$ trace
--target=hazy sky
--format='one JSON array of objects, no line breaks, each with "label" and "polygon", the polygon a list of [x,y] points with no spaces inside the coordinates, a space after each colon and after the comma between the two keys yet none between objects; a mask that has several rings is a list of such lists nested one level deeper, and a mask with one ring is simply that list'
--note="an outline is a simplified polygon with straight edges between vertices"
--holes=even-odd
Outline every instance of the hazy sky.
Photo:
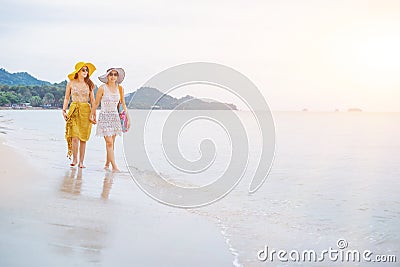
[{"label": "hazy sky", "polygon": [[[11,72],[26,71],[39,79],[55,82],[64,80],[77,61],[91,61],[98,68],[92,79],[99,86],[98,76],[111,66],[120,66],[126,70],[127,75],[123,84],[127,92],[134,91],[155,74],[174,65],[196,61],[208,61],[227,65],[241,72],[256,84],[273,110],[300,110],[304,108],[330,111],[338,108],[344,110],[351,107],[359,107],[367,111],[400,111],[400,1],[395,0],[355,1],[348,0],[282,1],[185,1],[181,0],[159,1],[110,1],[86,0],[52,1],[48,0],[26,1],[8,1],[1,1],[0,20],[0,66]],[[189,92],[193,95],[218,99],[227,95],[211,88],[194,87],[176,92],[177,97]]]}]

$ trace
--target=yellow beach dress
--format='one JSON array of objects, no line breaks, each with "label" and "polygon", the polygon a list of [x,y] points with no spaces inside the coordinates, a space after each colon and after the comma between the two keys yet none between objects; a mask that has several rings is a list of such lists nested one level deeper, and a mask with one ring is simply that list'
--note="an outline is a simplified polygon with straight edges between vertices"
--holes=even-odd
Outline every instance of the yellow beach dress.
[{"label": "yellow beach dress", "polygon": [[88,141],[91,133],[92,124],[90,120],[89,121],[91,110],[90,106],[88,102],[89,98],[89,88],[78,88],[72,85],[71,92],[72,102],[70,105],[68,115],[67,113],[66,130],[65,137],[67,141],[68,145],[68,152],[67,157],[71,160],[72,152],[72,138],[75,137],[82,141]]}]

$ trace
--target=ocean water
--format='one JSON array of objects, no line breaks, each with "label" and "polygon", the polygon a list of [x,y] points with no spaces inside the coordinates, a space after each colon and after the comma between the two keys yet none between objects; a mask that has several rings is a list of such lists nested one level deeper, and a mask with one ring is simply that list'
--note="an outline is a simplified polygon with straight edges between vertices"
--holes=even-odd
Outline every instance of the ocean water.
[{"label": "ocean water", "polygon": [[[220,230],[232,254],[234,266],[290,266],[294,265],[321,266],[365,266],[372,263],[358,262],[329,261],[300,263],[291,261],[284,262],[277,259],[264,261],[258,260],[258,252],[267,246],[271,250],[314,250],[318,252],[331,248],[338,249],[337,243],[339,239],[345,240],[348,249],[364,251],[369,249],[375,255],[395,255],[400,262],[400,161],[400,113],[358,113],[277,112],[273,113],[276,129],[276,145],[275,158],[270,173],[262,187],[254,194],[248,194],[248,186],[257,166],[261,151],[261,137],[251,112],[237,111],[248,135],[249,151],[242,151],[250,156],[243,180],[229,195],[211,205],[186,211],[196,216],[200,216],[214,223]],[[202,157],[198,146],[203,138],[211,138],[216,143],[217,155],[212,165],[206,172],[193,175],[181,172],[169,164],[162,152],[161,134],[163,125],[171,111],[154,111],[146,133],[146,144],[148,156],[158,171],[173,182],[198,186],[212,182],[224,172],[231,156],[229,134],[209,121],[197,121],[183,130],[178,142],[181,154],[190,161]],[[66,156],[66,143],[64,139],[64,122],[60,111],[11,111],[2,110],[0,114],[1,123],[0,134],[6,137],[7,143],[28,154],[40,167],[46,165],[48,171],[65,169],[68,163]],[[105,156],[103,139],[94,136],[94,126],[92,136],[87,146],[85,172],[94,174],[102,172]],[[122,138],[118,138],[116,143],[117,159],[125,177],[131,177],[124,166],[123,145]],[[142,115],[142,111],[130,110],[135,128],[135,118]],[[385,263],[384,266],[396,266],[396,263]]]}]

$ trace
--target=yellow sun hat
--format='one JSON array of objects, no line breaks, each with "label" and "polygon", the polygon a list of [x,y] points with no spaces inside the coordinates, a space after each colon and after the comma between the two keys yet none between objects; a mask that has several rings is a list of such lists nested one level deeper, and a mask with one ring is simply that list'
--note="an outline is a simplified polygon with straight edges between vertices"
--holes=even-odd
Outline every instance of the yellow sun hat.
[{"label": "yellow sun hat", "polygon": [[76,73],[78,73],[80,69],[84,67],[85,65],[88,69],[88,76],[90,77],[92,73],[96,70],[96,68],[92,63],[86,62],[79,62],[75,64],[75,69],[72,73],[68,74],[68,78],[71,80],[73,80]]}]

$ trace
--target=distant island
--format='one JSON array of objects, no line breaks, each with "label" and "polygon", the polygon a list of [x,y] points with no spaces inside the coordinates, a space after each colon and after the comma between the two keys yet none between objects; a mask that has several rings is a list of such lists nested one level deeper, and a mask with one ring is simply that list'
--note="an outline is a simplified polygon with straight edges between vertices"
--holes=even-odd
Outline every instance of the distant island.
[{"label": "distant island", "polygon": [[[349,112],[361,112],[363,111],[359,108],[350,108],[346,111]],[[304,112],[308,112],[309,110],[310,109],[304,108],[300,111]],[[335,112],[340,112],[340,110],[336,108],[334,111]],[[319,111],[322,112],[324,111]]]},{"label": "distant island", "polygon": [[[53,83],[39,80],[32,76],[26,72],[10,73],[3,68],[0,68],[0,107],[20,109],[31,108],[62,108],[67,81],[63,81],[59,83]],[[238,110],[234,104],[228,104],[215,101],[210,102],[195,98],[189,95],[181,98],[175,98],[159,91],[158,89],[149,87],[141,87],[135,91],[125,95],[125,100],[129,108],[134,109],[151,109],[170,110],[174,109],[187,110]],[[96,95],[97,88],[93,91]]]},{"label": "distant island", "polygon": [[136,109],[157,109],[170,110],[174,109],[183,110],[237,110],[237,107],[233,104],[227,104],[219,102],[214,101],[210,102],[195,98],[189,95],[178,99],[163,93],[158,90],[159,89],[148,87],[142,87],[134,92],[125,95],[125,101],[129,108]]},{"label": "distant island", "polygon": [[359,108],[350,108],[349,107],[348,112],[361,112],[363,111]]}]

